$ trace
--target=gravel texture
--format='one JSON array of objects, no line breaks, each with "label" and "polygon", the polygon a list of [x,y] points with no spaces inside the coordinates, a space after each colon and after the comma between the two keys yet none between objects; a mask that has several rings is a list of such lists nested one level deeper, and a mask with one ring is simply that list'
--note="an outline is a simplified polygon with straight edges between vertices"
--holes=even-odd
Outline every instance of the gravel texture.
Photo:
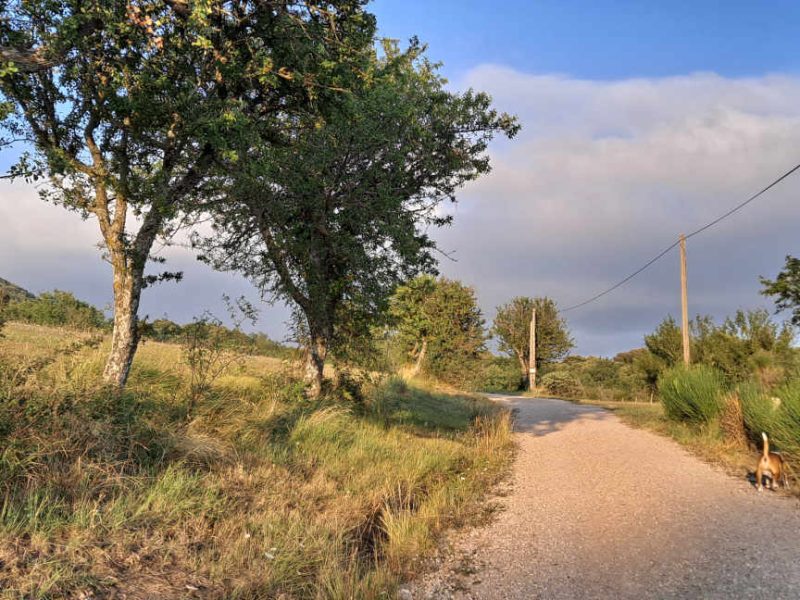
[{"label": "gravel texture", "polygon": [[626,426],[606,410],[556,400],[501,397],[498,401],[516,410],[518,452],[509,494],[498,499],[504,508],[488,526],[457,534],[449,542],[436,570],[402,591],[405,598],[514,599],[553,598],[730,598],[800,599],[800,506],[797,500],[775,492],[757,492],[745,476],[733,478],[691,456],[671,440]]}]

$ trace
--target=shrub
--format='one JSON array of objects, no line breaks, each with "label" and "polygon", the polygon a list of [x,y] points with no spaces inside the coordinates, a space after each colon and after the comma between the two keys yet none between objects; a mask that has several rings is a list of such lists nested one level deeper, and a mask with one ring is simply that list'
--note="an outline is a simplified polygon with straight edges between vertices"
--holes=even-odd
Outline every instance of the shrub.
[{"label": "shrub", "polygon": [[570,373],[565,371],[553,371],[542,376],[540,380],[540,385],[545,388],[551,394],[562,397],[576,397],[581,395],[583,390],[582,386],[577,377]]},{"label": "shrub", "polygon": [[746,431],[750,440],[756,445],[761,444],[761,432],[768,433],[772,449],[783,451],[789,458],[791,462],[796,462],[800,457],[800,380],[796,379],[783,385],[772,393],[767,393],[760,386],[753,384],[741,385],[739,389]]},{"label": "shrub", "polygon": [[472,389],[483,391],[515,392],[521,389],[522,379],[519,368],[515,361],[504,357],[492,357],[481,361],[481,368],[476,371],[475,381],[473,382]]},{"label": "shrub", "polygon": [[81,329],[93,329],[106,327],[108,322],[102,311],[91,305],[78,299],[71,293],[58,290],[43,293],[37,298],[14,301],[3,309],[3,315],[6,319],[25,322],[39,325],[71,327]]},{"label": "shrub", "polygon": [[675,367],[665,372],[661,377],[658,384],[658,388],[665,411],[668,417],[673,420],[700,423],[707,423],[718,415],[722,406],[722,395],[724,391],[723,379],[720,373],[713,368],[698,365],[688,369],[681,367]]}]

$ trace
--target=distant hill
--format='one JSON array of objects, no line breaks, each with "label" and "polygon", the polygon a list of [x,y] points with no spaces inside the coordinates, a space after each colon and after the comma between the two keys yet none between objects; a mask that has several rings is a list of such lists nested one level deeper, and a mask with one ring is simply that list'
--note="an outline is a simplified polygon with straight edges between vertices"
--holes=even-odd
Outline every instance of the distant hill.
[{"label": "distant hill", "polygon": [[34,294],[31,293],[23,288],[12,283],[0,277],[0,306],[4,305],[12,301],[35,298]]}]

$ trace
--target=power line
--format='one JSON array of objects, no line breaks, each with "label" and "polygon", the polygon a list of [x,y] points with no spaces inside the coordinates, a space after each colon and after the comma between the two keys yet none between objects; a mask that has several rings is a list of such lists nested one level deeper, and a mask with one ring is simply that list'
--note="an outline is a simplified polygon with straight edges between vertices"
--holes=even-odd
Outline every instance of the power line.
[{"label": "power line", "polygon": [[[686,235],[686,239],[693,237],[705,231],[737,212],[800,169],[800,164],[798,164],[755,194],[714,220]],[[584,301],[561,310],[561,312],[565,312],[577,309],[595,301],[620,287],[638,275],[660,259],[679,244],[681,240],[677,240],[635,271],[611,287]]]}]

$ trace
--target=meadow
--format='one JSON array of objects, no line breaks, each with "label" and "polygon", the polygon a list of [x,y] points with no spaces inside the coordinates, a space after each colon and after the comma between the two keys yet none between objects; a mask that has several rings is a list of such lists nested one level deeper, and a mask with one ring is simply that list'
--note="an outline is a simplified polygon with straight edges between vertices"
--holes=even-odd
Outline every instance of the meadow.
[{"label": "meadow", "polygon": [[509,415],[481,396],[444,391],[429,383],[369,374],[353,394],[333,390],[314,400],[307,398],[293,362],[262,356],[248,356],[234,362],[200,396],[190,392],[192,372],[179,345],[146,341],[138,352],[128,386],[120,393],[103,386],[100,375],[109,343],[106,335],[11,322],[4,327],[0,347],[0,598],[389,598],[435,548],[438,533],[481,517],[483,493],[507,471],[512,449]]}]

